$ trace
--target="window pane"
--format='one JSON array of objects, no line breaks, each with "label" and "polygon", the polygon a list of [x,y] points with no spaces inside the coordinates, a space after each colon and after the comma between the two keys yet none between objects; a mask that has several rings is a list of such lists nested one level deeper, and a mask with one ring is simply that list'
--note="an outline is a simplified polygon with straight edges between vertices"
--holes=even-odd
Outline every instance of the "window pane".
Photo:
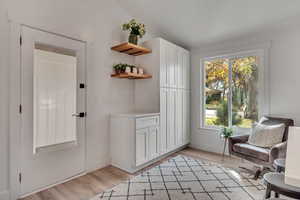
[{"label": "window pane", "polygon": [[205,125],[212,126],[216,126],[220,125],[224,126],[228,126],[228,101],[227,97],[228,91],[228,72],[229,68],[228,63],[228,59],[216,59],[216,60],[204,62],[205,72],[206,76],[205,85]]},{"label": "window pane", "polygon": [[258,89],[257,85],[258,79],[258,66],[257,64],[258,58],[254,56],[248,56],[250,57],[245,57],[233,60],[232,69],[232,124],[240,127],[247,128],[251,128],[253,122],[258,119],[258,105],[257,101]]}]

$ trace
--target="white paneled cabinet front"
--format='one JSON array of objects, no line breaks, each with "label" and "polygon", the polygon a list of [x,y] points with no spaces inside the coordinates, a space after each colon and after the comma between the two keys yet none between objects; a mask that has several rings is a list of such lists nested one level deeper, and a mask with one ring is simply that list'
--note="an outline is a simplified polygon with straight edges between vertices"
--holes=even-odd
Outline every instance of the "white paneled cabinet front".
[{"label": "white paneled cabinet front", "polygon": [[170,151],[174,150],[176,147],[176,106],[176,89],[170,88],[168,89],[167,90],[167,124],[167,150]]},{"label": "white paneled cabinet front", "polygon": [[177,51],[176,46],[172,45],[174,44],[168,43],[166,42],[165,46],[164,47],[167,54],[166,58],[167,58],[165,62],[166,62],[167,83],[167,87],[176,88],[177,86],[177,68],[178,64],[177,57]]},{"label": "white paneled cabinet front", "polygon": [[183,59],[182,63],[183,61],[183,66],[184,68],[182,72],[183,76],[182,79],[183,77],[183,88],[189,90],[190,90],[190,55],[188,51],[184,50],[183,49],[182,56]]},{"label": "white paneled cabinet front", "polygon": [[[158,44],[162,43],[160,46],[161,46],[161,48],[156,50],[160,50],[160,55],[159,53],[160,59],[160,67],[156,69],[156,74],[159,74],[160,76],[160,87],[168,87],[168,75],[167,71],[169,67],[169,63],[168,58],[169,60],[169,54],[168,50],[167,45],[163,43],[161,42],[159,43],[158,41]],[[138,61],[140,61],[139,59]]]},{"label": "white paneled cabinet front", "polygon": [[112,115],[110,124],[111,132],[111,147],[112,165],[129,172],[132,173],[140,169],[148,163],[154,160],[160,156],[160,142],[159,113],[154,113],[152,114],[120,114]]},{"label": "white paneled cabinet front", "polygon": [[183,112],[184,108],[183,99],[184,90],[180,89],[177,89],[176,94],[176,113],[175,117],[176,127],[176,146],[179,146],[184,144],[184,139],[183,141],[184,135],[183,137],[184,132],[183,127],[184,129],[183,125],[184,121],[183,120]]},{"label": "white paneled cabinet front", "polygon": [[148,130],[149,129],[145,128],[136,131],[136,151],[135,149],[136,155],[136,164],[137,166],[142,164],[146,162],[147,160],[147,144]]},{"label": "white paneled cabinet front", "polygon": [[161,153],[165,153],[168,151],[167,148],[167,127],[167,103],[168,89],[166,88],[161,88],[160,91],[160,149]]},{"label": "white paneled cabinet front", "polygon": [[177,52],[177,69],[176,73],[177,77],[177,88],[183,89],[184,87],[184,77],[185,71],[184,73],[185,67],[185,63],[184,50],[180,49],[178,49]]},{"label": "white paneled cabinet front", "polygon": [[190,91],[188,90],[183,90],[183,107],[182,105],[183,111],[183,143],[185,144],[189,143],[190,139]]},{"label": "white paneled cabinet front", "polygon": [[147,140],[148,144],[148,147],[145,148],[149,151],[147,153],[148,159],[149,160],[154,159],[158,157],[160,153],[159,144],[159,139],[160,135],[159,127],[150,127],[148,130],[147,136],[148,136]]}]

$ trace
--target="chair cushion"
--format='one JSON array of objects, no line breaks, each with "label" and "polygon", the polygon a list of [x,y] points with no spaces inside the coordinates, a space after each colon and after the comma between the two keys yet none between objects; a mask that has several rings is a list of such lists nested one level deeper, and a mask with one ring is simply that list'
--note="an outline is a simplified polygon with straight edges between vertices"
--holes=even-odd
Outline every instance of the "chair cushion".
[{"label": "chair cushion", "polygon": [[264,161],[268,162],[269,161],[269,157],[270,149],[266,148],[259,147],[246,143],[237,143],[233,145],[233,150],[238,153],[253,157],[261,160]]},{"label": "chair cushion", "polygon": [[249,138],[248,143],[259,147],[271,147],[282,142],[284,134],[285,126],[284,124],[270,125],[266,125],[261,123],[257,123],[259,124],[256,124],[254,128],[253,128]]}]

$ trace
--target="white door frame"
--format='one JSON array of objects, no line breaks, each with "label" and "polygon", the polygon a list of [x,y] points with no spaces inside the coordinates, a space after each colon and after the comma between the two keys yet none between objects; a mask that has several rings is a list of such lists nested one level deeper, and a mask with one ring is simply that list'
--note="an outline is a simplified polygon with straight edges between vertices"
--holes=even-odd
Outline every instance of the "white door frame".
[{"label": "white door frame", "polygon": [[[87,85],[87,77],[86,73],[87,65],[87,42],[85,41],[60,34],[34,27],[29,25],[16,23],[10,20],[10,26],[9,67],[9,180],[10,196],[10,200],[15,200],[19,198],[20,192],[20,187],[19,176],[21,165],[21,160],[20,156],[19,151],[21,144],[21,120],[22,120],[20,111],[21,99],[21,69],[21,39],[22,27],[27,27],[66,38],[85,43],[85,80]],[[87,144],[85,144],[85,167],[84,172],[85,174],[87,169],[86,164],[86,152]],[[87,97],[87,89],[85,86],[85,100]],[[87,106],[85,102],[85,111]],[[85,137],[86,135],[86,126],[85,129]],[[85,138],[85,143],[87,141]]]}]

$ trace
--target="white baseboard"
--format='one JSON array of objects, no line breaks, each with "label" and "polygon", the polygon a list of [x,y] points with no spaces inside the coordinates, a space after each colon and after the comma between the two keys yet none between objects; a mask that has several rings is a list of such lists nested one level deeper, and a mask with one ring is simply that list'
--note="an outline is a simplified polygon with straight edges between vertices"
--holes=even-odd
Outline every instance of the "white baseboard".
[{"label": "white baseboard", "polygon": [[0,191],[0,199],[3,200],[9,200],[9,191],[5,190],[7,191]]}]

